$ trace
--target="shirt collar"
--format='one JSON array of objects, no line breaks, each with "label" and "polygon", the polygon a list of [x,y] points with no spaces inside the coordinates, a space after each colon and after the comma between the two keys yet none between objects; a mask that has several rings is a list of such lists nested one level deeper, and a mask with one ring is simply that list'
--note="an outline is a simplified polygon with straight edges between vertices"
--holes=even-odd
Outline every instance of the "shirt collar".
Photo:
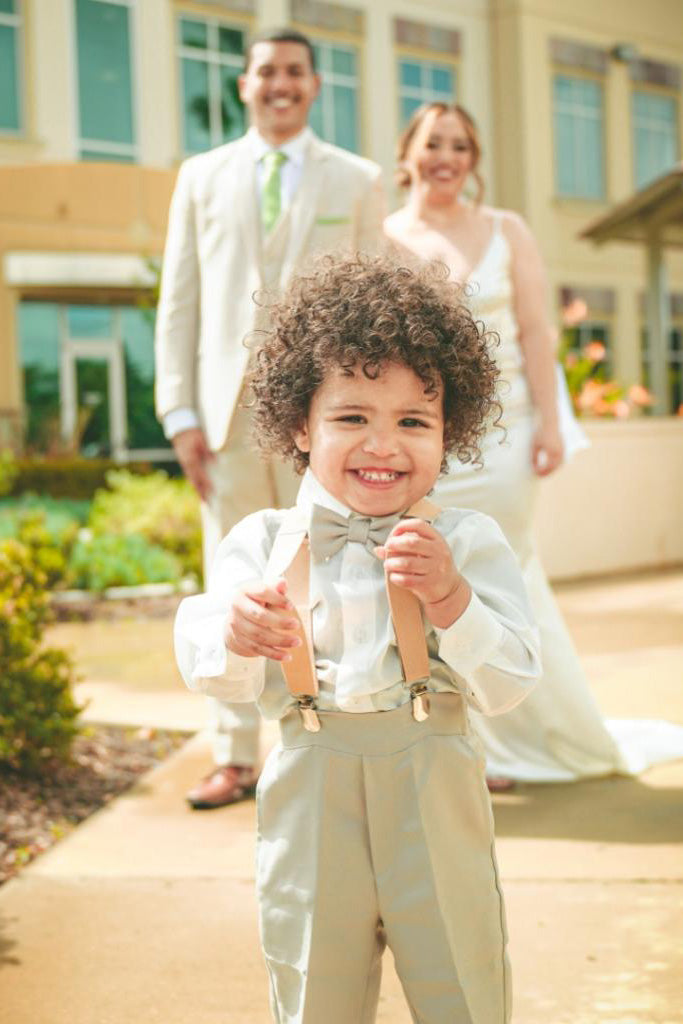
[{"label": "shirt collar", "polygon": [[254,160],[257,164],[265,154],[275,149],[285,154],[290,162],[294,164],[303,164],[307,147],[312,137],[312,130],[307,126],[298,134],[279,147],[274,147],[265,140],[253,125],[247,133],[250,143]]},{"label": "shirt collar", "polygon": [[323,506],[347,518],[353,514],[353,510],[346,506],[327,491],[317,479],[311,470],[307,467],[297,497],[296,506],[310,515],[313,505]]}]

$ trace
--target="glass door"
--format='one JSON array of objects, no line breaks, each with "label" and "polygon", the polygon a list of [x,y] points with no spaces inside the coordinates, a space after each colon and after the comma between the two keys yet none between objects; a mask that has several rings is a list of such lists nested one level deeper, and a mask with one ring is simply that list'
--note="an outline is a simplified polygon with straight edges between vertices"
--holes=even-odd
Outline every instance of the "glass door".
[{"label": "glass door", "polygon": [[126,449],[126,420],[125,369],[122,345],[117,339],[76,339],[66,337],[61,348],[60,398],[62,441],[75,451],[90,457],[111,457],[122,460]]}]

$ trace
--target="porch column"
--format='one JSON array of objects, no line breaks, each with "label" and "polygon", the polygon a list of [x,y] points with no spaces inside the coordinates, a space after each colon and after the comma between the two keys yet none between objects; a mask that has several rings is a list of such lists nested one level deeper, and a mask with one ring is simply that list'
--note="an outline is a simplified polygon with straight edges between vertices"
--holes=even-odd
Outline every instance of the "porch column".
[{"label": "porch column", "polygon": [[666,270],[661,242],[658,237],[652,237],[648,245],[648,276],[647,317],[650,376],[650,388],[655,399],[653,409],[656,414],[663,415],[668,414],[668,341],[670,333],[670,312]]}]

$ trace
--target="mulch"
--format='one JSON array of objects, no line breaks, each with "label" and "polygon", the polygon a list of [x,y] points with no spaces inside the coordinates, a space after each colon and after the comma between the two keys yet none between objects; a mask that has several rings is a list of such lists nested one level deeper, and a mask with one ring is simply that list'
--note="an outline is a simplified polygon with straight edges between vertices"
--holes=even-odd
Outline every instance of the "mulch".
[{"label": "mulch", "polygon": [[185,734],[145,728],[106,726],[87,726],[74,741],[69,762],[51,764],[49,772],[39,779],[27,779],[0,768],[0,884],[6,881],[32,860],[66,835],[77,825],[131,786],[140,776],[181,746],[189,737]]}]

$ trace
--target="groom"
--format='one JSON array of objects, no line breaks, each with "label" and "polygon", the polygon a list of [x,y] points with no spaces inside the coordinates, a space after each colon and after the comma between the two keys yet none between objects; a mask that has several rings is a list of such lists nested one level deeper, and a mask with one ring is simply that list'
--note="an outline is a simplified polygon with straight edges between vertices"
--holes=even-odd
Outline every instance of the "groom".
[{"label": "groom", "polygon": [[[264,464],[252,451],[248,411],[239,406],[249,359],[244,337],[267,326],[267,312],[258,303],[258,293],[277,294],[312,252],[375,248],[379,243],[384,207],[379,166],[319,140],[308,126],[308,114],[320,88],[312,45],[305,35],[287,28],[260,33],[249,46],[238,92],[249,113],[250,129],[241,139],[185,160],[180,169],[170,210],[156,329],[156,408],[180,464],[201,497],[206,576],[219,542],[237,520],[262,507],[285,507],[293,504],[299,483],[288,468],[274,460]],[[257,777],[259,718],[254,705],[228,704],[209,697],[215,769],[186,795],[194,809],[214,808],[239,800],[253,790]]]}]

